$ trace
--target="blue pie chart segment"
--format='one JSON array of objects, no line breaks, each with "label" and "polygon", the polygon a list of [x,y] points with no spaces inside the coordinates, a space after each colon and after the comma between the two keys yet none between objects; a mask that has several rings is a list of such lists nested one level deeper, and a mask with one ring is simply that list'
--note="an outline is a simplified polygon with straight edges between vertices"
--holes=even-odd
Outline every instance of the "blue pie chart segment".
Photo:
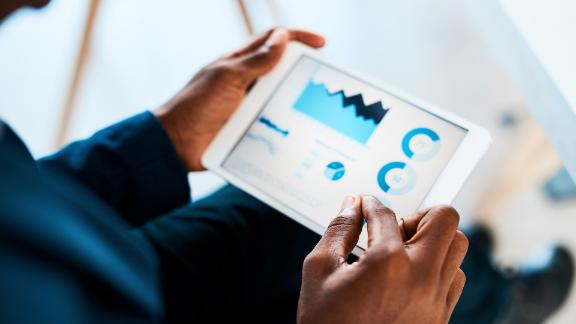
[{"label": "blue pie chart segment", "polygon": [[408,132],[404,137],[402,143],[402,149],[404,153],[408,158],[419,161],[423,161],[431,159],[439,152],[441,144],[440,138],[436,132],[428,128],[417,128]]},{"label": "blue pie chart segment", "polygon": [[416,175],[413,169],[403,162],[392,162],[383,166],[379,171],[377,177],[377,181],[380,188],[389,195],[402,195],[408,193],[414,188],[416,181]]},{"label": "blue pie chart segment", "polygon": [[336,181],[341,179],[345,174],[345,167],[343,163],[336,161],[329,163],[326,167],[324,171],[324,176],[328,179],[332,181]]}]

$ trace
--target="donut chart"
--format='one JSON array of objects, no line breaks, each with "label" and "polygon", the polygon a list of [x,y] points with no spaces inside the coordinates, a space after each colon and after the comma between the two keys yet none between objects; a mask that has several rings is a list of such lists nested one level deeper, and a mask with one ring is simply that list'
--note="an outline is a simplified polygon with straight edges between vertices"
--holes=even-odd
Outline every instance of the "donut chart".
[{"label": "donut chart", "polygon": [[332,181],[336,181],[340,179],[344,176],[345,172],[345,167],[343,163],[336,161],[329,163],[326,167],[324,171],[324,176],[328,179]]},{"label": "donut chart", "polygon": [[431,159],[439,152],[441,144],[440,143],[440,138],[436,132],[428,128],[417,128],[408,132],[404,137],[402,143],[402,149],[405,155],[409,158],[418,161],[423,161]]},{"label": "donut chart", "polygon": [[402,195],[408,193],[414,188],[416,181],[416,175],[413,169],[405,163],[397,161],[398,162],[392,162],[385,165],[379,170],[377,177],[377,181],[380,188],[386,193],[392,195]]}]

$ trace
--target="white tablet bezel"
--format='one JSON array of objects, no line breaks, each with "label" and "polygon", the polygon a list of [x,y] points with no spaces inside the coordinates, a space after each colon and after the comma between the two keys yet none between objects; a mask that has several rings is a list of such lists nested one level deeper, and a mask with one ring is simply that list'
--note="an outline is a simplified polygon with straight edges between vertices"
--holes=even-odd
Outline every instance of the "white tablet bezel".
[{"label": "white tablet bezel", "polygon": [[[327,62],[319,56],[318,51],[298,43],[290,43],[278,65],[268,74],[258,81],[226,124],[220,131],[205,152],[202,158],[202,162],[205,167],[221,176],[229,182],[264,202],[319,234],[323,234],[325,230],[323,226],[254,186],[224,169],[222,165],[240,139],[252,124],[264,107],[267,101],[296,62],[304,55],[323,63],[336,68],[405,101],[467,130],[467,134],[423,201],[419,208],[423,208],[438,204],[450,204],[469,175],[487,149],[491,141],[489,133],[484,129],[450,113],[415,98],[397,89],[371,78]],[[353,253],[362,254],[362,248],[357,247]]]}]

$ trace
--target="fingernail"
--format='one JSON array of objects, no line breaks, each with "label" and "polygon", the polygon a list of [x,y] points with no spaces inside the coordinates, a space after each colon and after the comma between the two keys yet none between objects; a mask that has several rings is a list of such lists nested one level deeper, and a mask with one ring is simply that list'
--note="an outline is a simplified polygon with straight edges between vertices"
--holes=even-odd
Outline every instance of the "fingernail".
[{"label": "fingernail", "polygon": [[345,197],[343,202],[342,203],[341,207],[342,209],[347,208],[354,208],[355,206],[356,200],[356,196],[350,196],[350,195]]}]

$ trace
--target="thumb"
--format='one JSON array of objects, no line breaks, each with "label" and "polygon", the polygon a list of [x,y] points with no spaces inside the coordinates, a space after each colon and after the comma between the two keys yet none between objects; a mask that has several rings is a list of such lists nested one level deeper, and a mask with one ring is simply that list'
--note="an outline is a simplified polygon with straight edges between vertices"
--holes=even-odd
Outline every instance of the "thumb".
[{"label": "thumb", "polygon": [[347,196],[342,204],[342,208],[337,217],[332,220],[321,239],[312,253],[323,258],[328,259],[328,266],[335,268],[345,263],[349,255],[357,243],[362,227],[363,218],[361,210],[361,199],[357,196]]},{"label": "thumb", "polygon": [[255,79],[270,71],[278,62],[282,56],[290,39],[290,34],[288,30],[281,28],[279,28],[272,31],[272,32],[264,42],[256,49],[238,58],[238,63],[243,70],[246,71],[248,76]]}]

